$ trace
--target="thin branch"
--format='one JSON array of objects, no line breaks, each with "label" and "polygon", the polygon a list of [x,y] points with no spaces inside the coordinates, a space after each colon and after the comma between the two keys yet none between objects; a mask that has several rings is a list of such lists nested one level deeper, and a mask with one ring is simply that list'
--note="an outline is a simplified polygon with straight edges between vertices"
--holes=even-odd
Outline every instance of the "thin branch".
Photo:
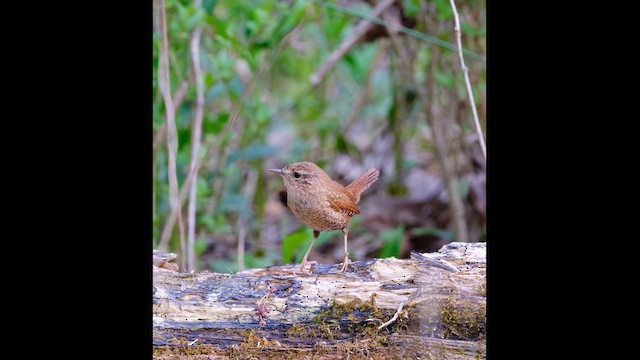
[{"label": "thin branch", "polygon": [[397,319],[403,308],[406,305],[410,302],[413,301],[419,297],[422,293],[422,288],[418,288],[410,298],[400,304],[396,312],[392,318],[388,321],[378,327],[379,330],[393,323]]},{"label": "thin branch", "polygon": [[246,231],[246,227],[244,219],[242,215],[239,215],[237,220],[236,227],[238,235],[237,249],[238,259],[237,258],[238,264],[238,271],[244,271],[244,261],[245,247]]},{"label": "thin branch", "polygon": [[478,136],[485,160],[486,160],[486,147],[475,104],[475,102],[468,74],[468,69],[465,64],[463,55],[462,51],[461,28],[460,24],[459,17],[456,6],[454,0],[450,0],[451,5],[453,10],[455,22],[455,31],[457,40],[459,57],[461,66],[464,76],[466,87],[467,92],[471,106],[475,125]]},{"label": "thin branch", "polygon": [[185,97],[188,86],[189,85],[187,81],[183,81],[180,85],[178,89],[176,90],[174,98],[174,109],[178,108],[181,104]]},{"label": "thin branch", "polygon": [[378,327],[379,330],[391,324],[396,320],[398,316],[401,312],[405,304],[405,302],[402,302],[399,306],[396,312],[392,318],[388,321]]},{"label": "thin branch", "polygon": [[[439,39],[437,37],[429,35],[401,25],[394,25],[395,29],[394,30],[418,39],[441,47],[453,51],[457,51],[456,45]],[[377,17],[367,14],[360,13],[359,11],[343,7],[327,1],[322,1],[321,5],[343,13],[369,20],[370,21],[376,24],[387,28],[391,25]],[[485,65],[486,60],[485,56],[476,53],[467,49],[463,49],[463,52],[466,57],[477,61]]]},{"label": "thin branch", "polygon": [[187,177],[182,188],[180,189],[179,198],[179,202],[180,206],[176,208],[171,208],[171,211],[165,223],[159,243],[159,244],[167,243],[173,231],[176,221],[178,218],[178,212],[187,198],[193,183],[193,176],[194,174],[190,172]]},{"label": "thin branch", "polygon": [[[196,106],[192,128],[190,169],[191,181],[187,220],[188,218],[187,249],[187,266],[186,271],[195,270],[195,231],[196,225],[197,175],[200,164],[198,157],[201,141],[204,106],[204,95],[202,71],[200,63],[199,53],[199,49],[201,34],[201,27],[197,25],[193,32],[190,45],[191,56],[193,65],[197,98]],[[199,8],[202,4],[202,0],[194,0],[194,7]]]},{"label": "thin branch", "polygon": [[[238,243],[237,247],[238,257],[238,265],[239,271],[244,270],[245,246],[247,231],[247,227],[246,220],[240,212],[236,225],[238,236]],[[247,177],[243,186],[242,191],[248,201],[253,203],[258,181],[258,173],[254,170],[252,170],[247,173]]]},{"label": "thin branch", "polygon": [[[183,81],[173,97],[173,105],[174,109],[178,108],[181,104],[185,96],[188,85],[188,81]],[[164,138],[166,134],[166,122],[156,131],[156,136],[154,137],[153,144],[153,152],[155,153],[156,149],[160,143],[164,142]]]},{"label": "thin branch", "polygon": [[[315,86],[319,84],[323,79],[327,71],[331,69],[337,62],[341,58],[349,51],[367,31],[373,27],[373,22],[369,19],[363,19],[356,27],[351,35],[342,42],[338,48],[331,53],[323,64],[311,75],[310,80],[311,84]],[[396,2],[396,0],[383,0],[376,4],[376,5],[371,12],[371,17],[377,17],[386,9]]]},{"label": "thin branch", "polygon": [[[179,200],[176,164],[177,140],[177,133],[175,121],[175,110],[173,101],[171,96],[168,51],[168,39],[166,19],[166,8],[164,0],[160,0],[161,23],[162,39],[159,62],[158,73],[158,84],[164,100],[167,123],[167,143],[169,178],[170,202],[172,210],[176,209],[180,228],[179,235],[181,252],[184,254],[184,224],[182,224],[182,217]],[[160,240],[159,247],[160,250],[165,251],[168,247],[168,238]]]},{"label": "thin branch", "polygon": [[166,134],[166,123],[163,123],[156,131],[153,141],[152,149],[155,157],[156,148],[160,145],[160,143],[164,142],[164,138]]}]

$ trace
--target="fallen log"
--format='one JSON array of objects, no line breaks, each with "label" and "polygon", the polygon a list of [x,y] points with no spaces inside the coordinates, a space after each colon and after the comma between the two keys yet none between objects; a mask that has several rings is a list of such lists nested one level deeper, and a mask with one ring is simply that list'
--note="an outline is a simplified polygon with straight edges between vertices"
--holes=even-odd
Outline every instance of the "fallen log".
[{"label": "fallen log", "polygon": [[232,275],[204,272],[191,274],[178,272],[167,262],[176,257],[154,252],[154,259],[153,274],[153,352],[156,359],[197,358],[215,359],[220,358],[261,359],[265,358],[380,359],[390,358],[457,359],[486,358],[486,243],[449,243],[435,253],[412,253],[411,259],[384,258],[352,263],[346,273],[338,273],[339,265],[314,265],[312,275],[299,274],[299,265],[284,265],[243,271]]}]

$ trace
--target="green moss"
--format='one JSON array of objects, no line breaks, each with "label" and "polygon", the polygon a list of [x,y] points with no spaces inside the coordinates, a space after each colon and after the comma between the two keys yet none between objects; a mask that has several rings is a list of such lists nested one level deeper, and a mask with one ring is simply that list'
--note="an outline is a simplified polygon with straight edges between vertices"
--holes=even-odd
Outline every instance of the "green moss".
[{"label": "green moss", "polygon": [[382,329],[377,329],[381,324],[387,321],[394,316],[395,311],[390,309],[382,309],[375,306],[375,297],[371,304],[356,301],[345,304],[334,304],[320,311],[310,322],[316,325],[321,337],[330,340],[335,340],[338,334],[349,334],[359,340],[366,341],[377,346],[385,347],[389,345],[388,334],[397,333],[407,333],[407,323],[411,317],[410,313],[415,309],[411,306],[406,306],[393,323]]},{"label": "green moss", "polygon": [[168,345],[160,346],[153,346],[153,358],[187,359],[193,356],[202,355],[223,355],[225,352],[221,350],[217,347],[209,344],[199,344],[195,343],[189,346],[190,341],[185,338],[182,337],[178,338],[173,338],[167,341]]},{"label": "green moss", "polygon": [[442,336],[447,339],[459,339],[473,341],[479,340],[485,338],[486,316],[486,309],[484,308],[480,311],[475,311],[471,309],[459,306],[454,299],[447,299],[441,312],[442,320]]},{"label": "green moss", "polygon": [[291,326],[290,326],[288,330],[285,333],[285,337],[290,338],[303,338],[303,339],[307,337],[307,331],[306,331],[304,326],[300,324],[295,324]]},{"label": "green moss", "polygon": [[[227,348],[227,357],[234,359],[253,359],[257,358],[266,359],[281,359],[283,355],[291,353],[289,350],[280,352],[277,350],[283,347],[281,343],[275,340],[270,340],[264,337],[259,336],[252,330],[242,330],[237,333],[243,336],[243,341],[238,344],[235,344]],[[289,358],[289,354],[285,357]]]}]

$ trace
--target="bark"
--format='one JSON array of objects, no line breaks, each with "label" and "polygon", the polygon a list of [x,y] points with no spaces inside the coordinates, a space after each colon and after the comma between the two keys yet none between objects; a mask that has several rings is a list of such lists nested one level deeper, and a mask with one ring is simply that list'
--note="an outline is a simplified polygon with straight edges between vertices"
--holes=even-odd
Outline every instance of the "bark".
[{"label": "bark", "polygon": [[412,253],[412,259],[387,258],[356,262],[344,273],[338,273],[339,265],[315,265],[311,275],[299,274],[299,265],[284,265],[243,271],[232,275],[206,272],[190,274],[168,270],[172,256],[162,255],[161,267],[153,266],[153,334],[154,358],[296,358],[335,359],[431,358],[463,359],[486,358],[486,243],[450,243],[435,253]]}]

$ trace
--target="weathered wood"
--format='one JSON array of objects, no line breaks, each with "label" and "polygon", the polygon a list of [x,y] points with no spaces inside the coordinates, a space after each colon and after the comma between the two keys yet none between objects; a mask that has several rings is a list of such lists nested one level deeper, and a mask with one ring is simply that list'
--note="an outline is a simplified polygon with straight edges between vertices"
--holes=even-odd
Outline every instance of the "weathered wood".
[{"label": "weathered wood", "polygon": [[[153,341],[155,358],[178,358],[197,355],[206,358],[228,357],[251,358],[281,357],[292,358],[396,358],[401,354],[403,358],[486,358],[486,243],[450,243],[436,253],[412,254],[412,259],[385,258],[354,263],[346,273],[338,273],[339,265],[315,265],[311,275],[299,274],[299,265],[285,265],[244,271],[232,275],[203,272],[195,274],[182,273],[154,266],[153,293]],[[395,315],[401,305],[402,309],[393,322],[379,329]]]}]

